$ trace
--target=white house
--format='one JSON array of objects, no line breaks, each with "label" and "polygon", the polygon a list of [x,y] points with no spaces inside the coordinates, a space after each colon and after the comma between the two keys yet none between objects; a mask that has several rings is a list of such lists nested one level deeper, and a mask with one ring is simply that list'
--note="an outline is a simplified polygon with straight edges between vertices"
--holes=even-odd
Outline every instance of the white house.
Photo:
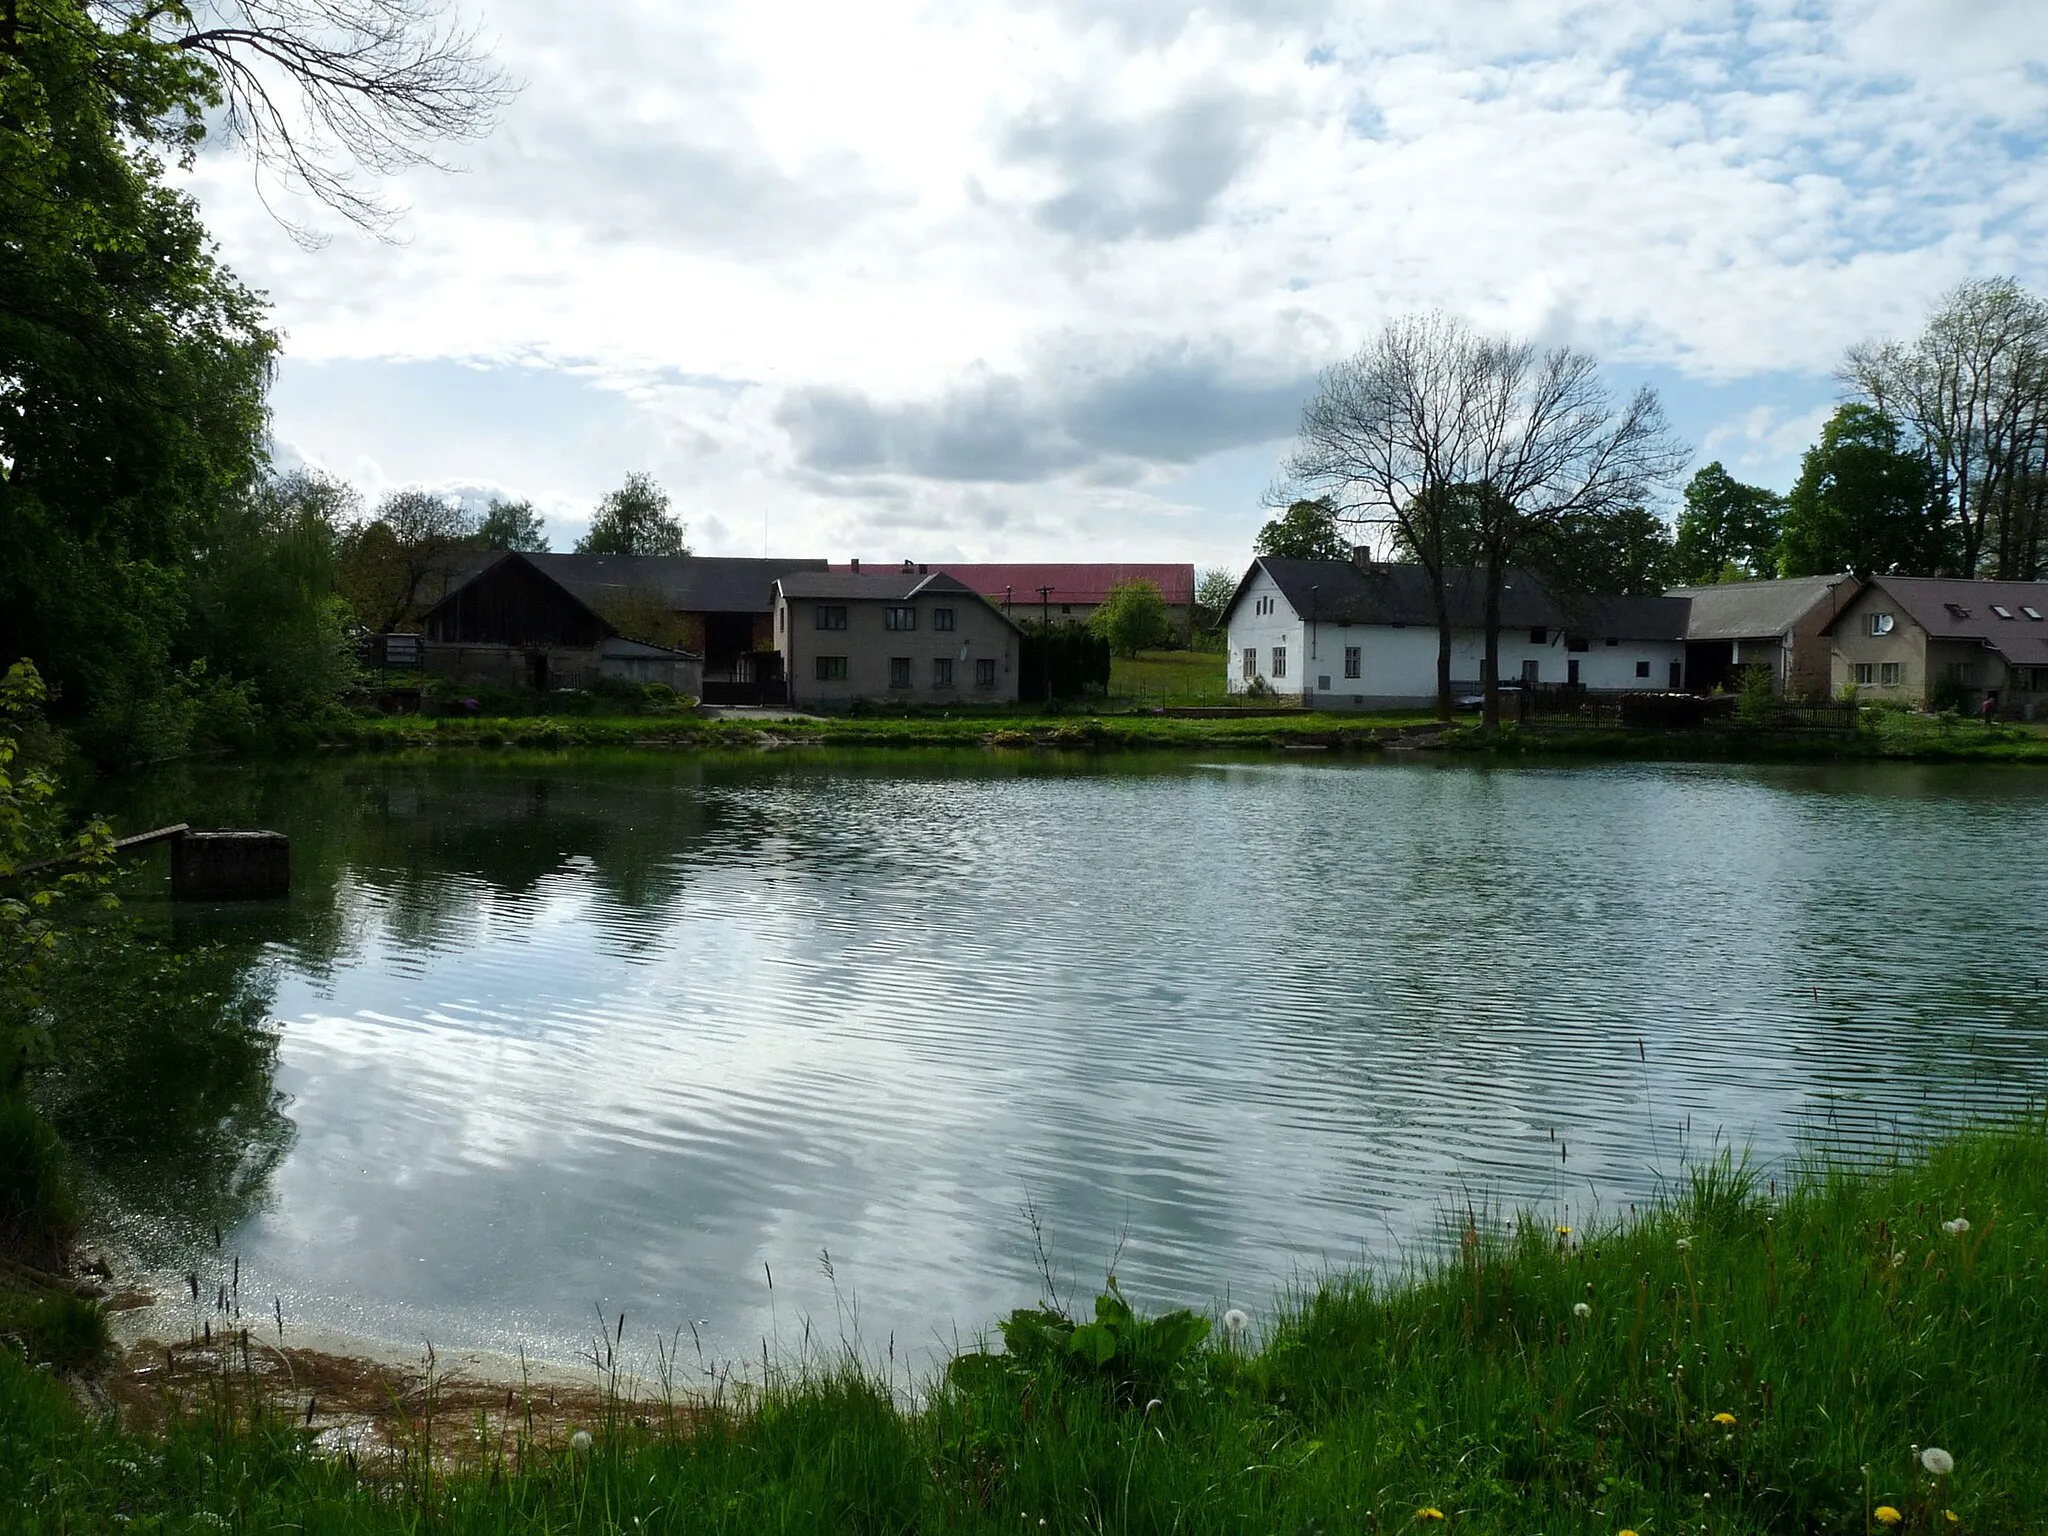
[{"label": "white house", "polygon": [[[1233,693],[1247,692],[1262,678],[1274,693],[1326,708],[1394,709],[1431,707],[1436,700],[1438,635],[1427,574],[1418,566],[1260,557],[1247,571],[1225,613],[1229,650],[1228,686]],[[1499,657],[1501,680],[1531,684],[1573,684],[1600,691],[1663,691],[1684,687],[1688,604],[1683,598],[1615,596],[1554,598],[1533,576],[1513,572],[1503,591]],[[1477,570],[1450,572],[1448,599],[1453,624],[1452,681],[1456,693],[1478,691],[1484,650],[1483,577]]]}]

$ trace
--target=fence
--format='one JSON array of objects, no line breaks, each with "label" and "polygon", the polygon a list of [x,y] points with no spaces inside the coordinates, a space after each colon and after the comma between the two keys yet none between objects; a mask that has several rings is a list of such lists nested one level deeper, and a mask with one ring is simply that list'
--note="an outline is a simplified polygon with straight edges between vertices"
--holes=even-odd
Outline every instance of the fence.
[{"label": "fence", "polygon": [[1538,721],[1647,729],[1686,729],[1739,726],[1775,730],[1802,730],[1849,734],[1856,730],[1859,716],[1856,703],[1772,699],[1759,716],[1744,716],[1742,698],[1733,694],[1700,695],[1679,692],[1603,693],[1567,684],[1503,690],[1503,712],[1525,723]]}]

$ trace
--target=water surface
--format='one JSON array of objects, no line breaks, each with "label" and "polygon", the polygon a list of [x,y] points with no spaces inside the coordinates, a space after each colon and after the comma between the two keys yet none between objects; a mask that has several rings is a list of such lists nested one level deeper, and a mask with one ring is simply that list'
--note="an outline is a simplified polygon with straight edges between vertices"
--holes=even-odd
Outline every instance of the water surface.
[{"label": "water surface", "polygon": [[627,1312],[634,1337],[694,1323],[710,1354],[758,1357],[762,1337],[793,1348],[811,1326],[901,1354],[968,1334],[1041,1292],[1029,1206],[1065,1283],[1084,1293],[1109,1266],[1147,1303],[1266,1305],[1290,1280],[1335,1264],[1398,1262],[1452,1202],[1531,1203],[1567,1222],[1621,1206],[1718,1140],[1781,1158],[1817,1126],[1862,1138],[1946,1109],[2009,1101],[2048,1083],[2047,775],[1976,768],[1476,767],[1430,763],[785,755],[215,768],[108,791],[124,831],[157,820],[280,827],[294,835],[295,894],[287,907],[176,911],[157,893],[135,905],[183,943],[221,939],[265,965],[283,1035],[276,1078],[290,1143],[224,1243],[249,1295],[279,1296],[287,1317],[382,1337],[574,1357],[602,1313]]}]

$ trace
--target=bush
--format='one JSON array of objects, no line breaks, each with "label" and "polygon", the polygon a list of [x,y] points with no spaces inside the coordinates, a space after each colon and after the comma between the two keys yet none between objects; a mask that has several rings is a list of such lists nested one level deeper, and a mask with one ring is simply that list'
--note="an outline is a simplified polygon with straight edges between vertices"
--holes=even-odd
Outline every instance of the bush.
[{"label": "bush", "polygon": [[61,1272],[78,1225],[78,1206],[65,1150],[55,1128],[15,1092],[0,1094],[0,1253],[36,1269]]},{"label": "bush", "polygon": [[1115,584],[1104,602],[1089,619],[1089,629],[1107,642],[1113,655],[1125,658],[1135,657],[1140,651],[1163,645],[1172,633],[1164,599],[1155,584],[1142,578]]},{"label": "bush", "polygon": [[104,1311],[97,1303],[64,1292],[36,1294],[0,1291],[0,1337],[17,1341],[30,1361],[68,1369],[90,1364],[105,1353],[110,1338]]}]

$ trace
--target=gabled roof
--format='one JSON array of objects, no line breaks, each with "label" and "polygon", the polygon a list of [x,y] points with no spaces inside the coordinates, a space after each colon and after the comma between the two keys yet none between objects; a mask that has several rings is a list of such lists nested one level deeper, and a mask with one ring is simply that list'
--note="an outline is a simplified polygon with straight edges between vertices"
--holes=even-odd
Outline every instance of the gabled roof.
[{"label": "gabled roof", "polygon": [[947,595],[981,604],[1013,629],[1020,627],[973,588],[946,572],[922,573],[896,570],[852,572],[848,569],[795,572],[778,580],[776,588],[786,600],[826,600],[900,602]]},{"label": "gabled roof", "polygon": [[[1365,565],[1339,560],[1293,560],[1262,556],[1254,562],[1225,611],[1226,621],[1255,573],[1263,569],[1299,616],[1329,623],[1433,627],[1436,621],[1429,576],[1419,564]],[[1543,627],[1602,639],[1683,640],[1688,606],[1683,599],[1652,596],[1573,595],[1555,598],[1532,573],[1510,571],[1501,593],[1501,622],[1504,629]],[[1485,573],[1475,567],[1447,571],[1447,606],[1453,626],[1463,630],[1484,627]]]},{"label": "gabled roof", "polygon": [[[1871,578],[1870,587],[1881,589],[1932,638],[1984,643],[2014,665],[2048,666],[2048,581],[2031,582],[1883,576]],[[2026,617],[2029,608],[2045,616],[2039,621]],[[1995,610],[2001,606],[2013,617],[2004,619]]]},{"label": "gabled roof", "polygon": [[1817,607],[1825,607],[1828,622],[1861,591],[1861,583],[1848,574],[1760,580],[1672,588],[1666,596],[1689,600],[1691,610],[1686,637],[1694,641],[1753,640],[1783,636],[1810,618]]},{"label": "gabled roof", "polygon": [[1038,590],[1042,585],[1052,589],[1045,601],[1055,604],[1102,604],[1115,585],[1134,580],[1151,581],[1168,605],[1191,605],[1194,599],[1195,573],[1193,564],[1141,563],[1020,563],[974,564],[954,562],[933,562],[934,567],[953,575],[996,604],[1002,604],[1007,594],[1013,608],[1041,602]]},{"label": "gabled roof", "polygon": [[774,582],[793,571],[825,571],[828,563],[821,559],[768,559],[688,556],[635,556],[543,553],[522,556],[592,609],[611,604],[630,594],[650,593],[671,611],[709,613],[767,613],[771,608]]}]

